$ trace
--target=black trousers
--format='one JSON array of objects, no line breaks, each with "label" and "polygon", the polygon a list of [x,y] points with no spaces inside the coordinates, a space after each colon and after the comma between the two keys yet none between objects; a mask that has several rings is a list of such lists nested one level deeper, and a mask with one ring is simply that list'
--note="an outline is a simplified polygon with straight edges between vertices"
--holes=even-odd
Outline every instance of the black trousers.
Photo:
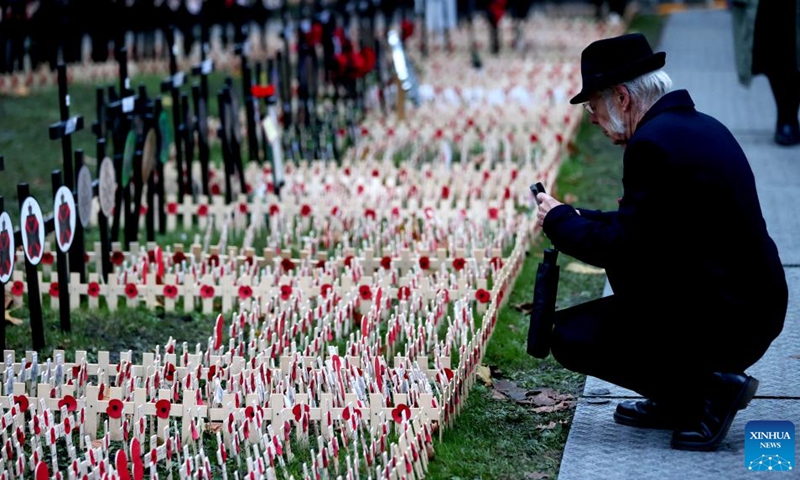
[{"label": "black trousers", "polygon": [[613,295],[565,309],[556,312],[551,347],[552,354],[562,366],[576,372],[593,376],[634,391],[647,398],[660,402],[691,408],[704,398],[712,372],[742,373],[759,359],[767,349],[769,342],[761,342],[756,345],[731,345],[731,339],[712,335],[677,318],[653,319],[652,315],[637,315],[626,307]]}]

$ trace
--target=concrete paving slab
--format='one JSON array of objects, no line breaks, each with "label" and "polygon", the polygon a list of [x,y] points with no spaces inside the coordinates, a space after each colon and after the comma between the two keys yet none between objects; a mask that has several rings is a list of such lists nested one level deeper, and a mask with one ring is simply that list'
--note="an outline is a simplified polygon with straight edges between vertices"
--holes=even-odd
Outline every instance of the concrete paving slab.
[{"label": "concrete paving slab", "polygon": [[[800,471],[784,472],[776,476],[775,472],[751,472],[745,467],[744,428],[750,420],[800,420],[800,403],[796,400],[753,400],[748,408],[739,412],[725,440],[717,452],[689,452],[670,449],[671,431],[665,430],[639,429],[616,424],[612,417],[616,402],[598,405],[587,403],[587,399],[580,399],[570,433],[570,439],[565,450],[558,480],[656,480],[677,479],[708,480],[728,480],[760,478],[764,475],[785,479],[800,477]],[[795,442],[796,458],[800,460],[800,442]]]}]

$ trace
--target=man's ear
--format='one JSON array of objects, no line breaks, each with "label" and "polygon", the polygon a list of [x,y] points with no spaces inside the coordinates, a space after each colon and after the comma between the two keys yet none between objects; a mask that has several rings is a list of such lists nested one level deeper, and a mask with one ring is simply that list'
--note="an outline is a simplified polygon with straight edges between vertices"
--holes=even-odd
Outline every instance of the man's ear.
[{"label": "man's ear", "polygon": [[614,87],[614,92],[615,96],[614,100],[618,103],[622,111],[626,111],[629,109],[631,102],[630,92],[625,85],[619,84]]}]

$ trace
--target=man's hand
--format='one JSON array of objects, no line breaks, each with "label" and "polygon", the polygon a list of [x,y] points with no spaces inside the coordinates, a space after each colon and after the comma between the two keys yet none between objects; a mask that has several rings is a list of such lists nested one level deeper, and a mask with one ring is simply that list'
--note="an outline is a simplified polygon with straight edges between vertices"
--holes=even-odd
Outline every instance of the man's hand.
[{"label": "man's hand", "polygon": [[563,203],[556,200],[556,199],[549,195],[545,193],[538,193],[536,197],[538,202],[537,215],[537,224],[542,227],[545,218],[548,212],[553,208]]}]

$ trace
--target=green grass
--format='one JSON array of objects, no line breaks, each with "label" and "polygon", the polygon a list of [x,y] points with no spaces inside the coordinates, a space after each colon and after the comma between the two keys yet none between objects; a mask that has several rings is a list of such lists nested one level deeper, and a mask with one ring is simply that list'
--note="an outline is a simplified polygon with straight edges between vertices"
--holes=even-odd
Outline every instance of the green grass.
[{"label": "green grass", "polygon": [[[442,442],[435,441],[435,460],[429,463],[429,479],[497,479],[556,478],[574,410],[568,409],[552,413],[534,413],[530,407],[498,398],[492,387],[477,383],[471,392],[455,425],[444,430]],[[141,308],[128,310],[123,308],[114,313],[77,310],[72,314],[72,334],[60,332],[57,313],[44,306],[47,348],[39,355],[45,359],[53,349],[121,352],[129,349],[139,353],[166,342],[170,336],[191,346],[207,341],[206,334],[211,331],[215,315],[189,314],[162,314]],[[6,171],[0,174],[0,194],[5,195],[7,208],[16,210],[16,184],[24,179],[28,181],[46,211],[50,210],[42,199],[50,196],[50,179],[42,174],[60,166],[61,144],[47,139],[47,125],[59,117],[55,90],[22,98],[0,97],[0,118],[14,118],[14,122],[0,123],[0,155],[6,156]],[[551,356],[542,360],[531,357],[525,352],[528,316],[514,307],[531,301],[536,268],[549,241],[540,237],[533,242],[505,307],[500,311],[497,325],[483,361],[492,371],[494,380],[510,380],[527,389],[547,387],[576,397],[581,393],[585,378],[560,366]],[[554,195],[563,201],[587,208],[614,209],[621,192],[621,148],[612,145],[599,129],[584,120],[567,159],[561,168]],[[605,276],[574,273],[565,269],[573,259],[560,254],[561,273],[557,306],[563,308],[602,296]],[[24,321],[20,326],[7,325],[7,347],[22,355],[30,344],[30,330],[25,309],[11,313]],[[72,114],[83,114],[88,126],[93,120],[94,86],[70,86],[73,104],[90,106],[83,112],[73,108]],[[658,44],[663,18],[655,16],[638,16],[629,29],[643,32],[654,46]],[[84,148],[88,155],[93,156],[95,139],[85,130],[76,134],[73,148]]]}]

